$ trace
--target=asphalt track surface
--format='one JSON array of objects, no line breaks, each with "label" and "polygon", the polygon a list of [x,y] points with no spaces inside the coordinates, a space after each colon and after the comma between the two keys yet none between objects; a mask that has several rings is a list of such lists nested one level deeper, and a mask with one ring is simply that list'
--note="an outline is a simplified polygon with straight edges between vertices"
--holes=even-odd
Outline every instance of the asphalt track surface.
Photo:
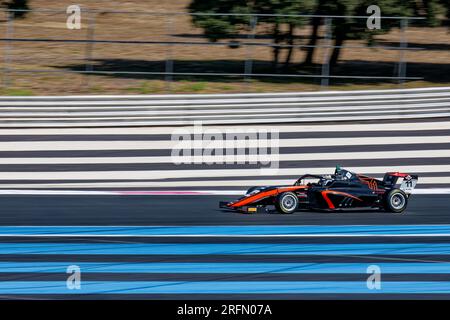
[{"label": "asphalt track surface", "polygon": [[137,225],[142,226],[151,225],[313,225],[334,224],[338,225],[379,224],[450,224],[450,194],[448,195],[413,195],[410,199],[407,210],[404,214],[400,215],[379,211],[365,210],[354,212],[338,212],[332,213],[303,211],[291,215],[269,214],[243,214],[221,210],[218,206],[219,201],[226,201],[233,200],[237,196],[206,196],[184,195],[144,196],[137,195],[129,196],[67,196],[59,195],[53,196],[35,195],[31,196],[17,195],[0,196],[0,225],[39,225],[43,226],[54,225]]},{"label": "asphalt track surface", "polygon": [[[9,299],[272,299],[347,299],[352,298],[375,299],[397,298],[402,299],[450,299],[450,293],[439,293],[450,288],[450,256],[446,249],[450,243],[449,237],[367,237],[363,238],[341,237],[268,238],[262,237],[243,238],[235,237],[155,237],[149,238],[133,236],[119,238],[101,237],[96,238],[63,236],[59,237],[31,236],[4,237],[0,231],[0,298]],[[66,228],[70,226],[142,226],[228,227],[319,226],[339,226],[352,228],[356,225],[390,226],[450,225],[450,195],[413,195],[406,213],[401,215],[377,211],[341,212],[336,213],[314,212],[298,212],[292,215],[266,214],[242,214],[220,210],[217,203],[222,200],[233,200],[234,196],[38,196],[11,195],[0,197],[2,212],[0,216],[0,229],[9,226],[45,226]],[[366,267],[373,264],[380,265],[388,273],[383,275],[383,284],[390,293],[376,294],[358,291],[367,278]],[[68,294],[64,287],[67,276],[65,270],[68,264],[75,264],[88,271],[82,274],[83,288],[93,288],[95,294]],[[225,250],[243,249],[262,246],[266,252],[258,254],[231,254]],[[280,254],[276,251],[290,246],[303,250],[312,248],[304,253]],[[160,245],[179,251],[188,248],[184,254],[165,254]],[[355,250],[361,246],[377,253],[373,254],[358,254]],[[209,293],[216,286],[226,293]],[[418,289],[429,290],[427,294],[411,293]],[[334,253],[320,251],[335,245]],[[145,254],[137,252],[146,246],[150,249]],[[249,293],[245,290],[261,290],[261,294]],[[208,253],[200,254],[195,250],[212,250]],[[71,253],[72,246],[83,248]],[[333,292],[323,292],[331,286]],[[109,254],[104,248],[114,249]],[[308,273],[303,268],[312,268]]]}]

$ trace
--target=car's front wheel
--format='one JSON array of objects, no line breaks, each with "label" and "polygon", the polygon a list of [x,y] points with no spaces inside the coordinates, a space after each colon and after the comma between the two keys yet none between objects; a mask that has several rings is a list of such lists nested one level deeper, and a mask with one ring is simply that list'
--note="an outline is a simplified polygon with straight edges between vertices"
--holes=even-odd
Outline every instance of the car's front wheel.
[{"label": "car's front wheel", "polygon": [[291,214],[295,212],[297,210],[299,202],[298,198],[294,193],[290,192],[286,192],[282,193],[277,197],[275,202],[275,206],[278,212],[284,214]]},{"label": "car's front wheel", "polygon": [[392,189],[387,195],[385,199],[385,204],[384,206],[386,211],[392,212],[395,213],[401,213],[406,209],[408,202],[408,197],[405,192],[399,189]]}]

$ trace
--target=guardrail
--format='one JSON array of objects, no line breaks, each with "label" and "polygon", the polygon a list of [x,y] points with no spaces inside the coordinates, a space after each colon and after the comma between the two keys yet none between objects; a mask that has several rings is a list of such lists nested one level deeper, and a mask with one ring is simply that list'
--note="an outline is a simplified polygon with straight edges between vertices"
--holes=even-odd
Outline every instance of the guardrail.
[{"label": "guardrail", "polygon": [[25,97],[0,97],[0,127],[6,128],[15,127],[101,127],[124,126],[165,126],[190,125],[200,120],[203,124],[219,125],[226,124],[286,123],[336,122],[343,121],[392,120],[450,117],[450,87],[392,90],[340,91],[293,93],[249,94],[209,94],[187,95],[139,95],[117,96],[47,96]]}]

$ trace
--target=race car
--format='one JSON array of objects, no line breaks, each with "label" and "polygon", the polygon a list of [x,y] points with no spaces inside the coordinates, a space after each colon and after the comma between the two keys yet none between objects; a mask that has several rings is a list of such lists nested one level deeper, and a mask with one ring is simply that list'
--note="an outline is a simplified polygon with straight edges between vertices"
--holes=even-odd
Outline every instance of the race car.
[{"label": "race car", "polygon": [[379,209],[394,213],[401,213],[405,211],[410,196],[418,181],[418,176],[397,172],[387,172],[382,180],[354,173],[337,166],[333,175],[316,175],[308,174],[301,176],[292,186],[271,186],[253,187],[247,190],[244,196],[233,202],[220,202],[219,207],[225,209],[233,210],[247,213],[270,212],[275,209],[281,214],[291,214],[300,209],[335,211],[346,209],[353,210],[372,208]]}]

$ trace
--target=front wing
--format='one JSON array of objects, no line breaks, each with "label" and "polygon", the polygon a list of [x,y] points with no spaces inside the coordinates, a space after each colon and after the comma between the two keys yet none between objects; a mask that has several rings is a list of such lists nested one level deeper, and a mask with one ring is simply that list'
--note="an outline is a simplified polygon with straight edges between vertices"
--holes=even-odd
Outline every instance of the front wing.
[{"label": "front wing", "polygon": [[263,205],[252,205],[237,207],[231,207],[229,206],[230,202],[220,201],[219,204],[219,208],[224,209],[226,209],[232,211],[237,211],[239,212],[252,214],[253,213],[267,213],[271,211],[270,207],[274,207],[273,206]]}]

